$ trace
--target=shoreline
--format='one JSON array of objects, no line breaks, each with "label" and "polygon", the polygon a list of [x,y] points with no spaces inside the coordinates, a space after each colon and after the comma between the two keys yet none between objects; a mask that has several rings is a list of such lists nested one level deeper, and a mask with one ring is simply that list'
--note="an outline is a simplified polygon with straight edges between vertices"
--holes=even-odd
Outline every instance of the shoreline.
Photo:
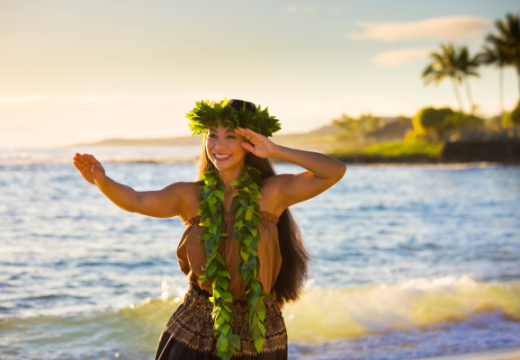
[{"label": "shoreline", "polygon": [[410,359],[411,360],[520,360],[520,347],[515,347],[513,348],[508,348],[493,350],[462,354],[452,355],[433,357],[424,358]]}]

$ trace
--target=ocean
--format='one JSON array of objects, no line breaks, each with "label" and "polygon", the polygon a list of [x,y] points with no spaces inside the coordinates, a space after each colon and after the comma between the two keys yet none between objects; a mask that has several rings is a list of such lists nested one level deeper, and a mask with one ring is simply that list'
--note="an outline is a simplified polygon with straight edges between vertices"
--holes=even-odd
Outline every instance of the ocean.
[{"label": "ocean", "polygon": [[[291,207],[312,260],[305,292],[299,301],[284,308],[282,312],[289,332],[289,359],[348,359],[371,360],[409,359],[515,347],[520,346],[520,168],[486,164],[403,166],[349,166],[343,179],[321,195]],[[176,248],[185,227],[178,218],[158,219],[125,212],[114,205],[93,186],[86,183],[71,163],[75,152],[94,154],[103,162],[108,176],[137,190],[159,189],[173,182],[196,180],[199,147],[85,147],[50,149],[0,149],[0,359],[153,359],[160,333],[188,289],[188,281],[177,265]],[[297,173],[305,170],[293,164],[276,163],[277,173]]]}]

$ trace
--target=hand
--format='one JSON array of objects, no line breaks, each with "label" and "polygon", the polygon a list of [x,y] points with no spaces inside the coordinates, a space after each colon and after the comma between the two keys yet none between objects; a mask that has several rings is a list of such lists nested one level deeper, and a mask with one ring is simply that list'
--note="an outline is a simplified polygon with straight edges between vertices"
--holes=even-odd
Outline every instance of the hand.
[{"label": "hand", "polygon": [[250,129],[238,127],[233,131],[237,134],[244,137],[250,141],[252,145],[246,142],[242,142],[241,145],[247,150],[248,150],[256,156],[262,158],[266,158],[273,157],[277,150],[277,145],[275,144],[266,137]]},{"label": "hand", "polygon": [[96,183],[103,182],[106,178],[104,169],[100,162],[91,155],[86,154],[82,154],[76,153],[73,159],[73,164],[78,170],[86,181],[91,184],[96,185]]}]

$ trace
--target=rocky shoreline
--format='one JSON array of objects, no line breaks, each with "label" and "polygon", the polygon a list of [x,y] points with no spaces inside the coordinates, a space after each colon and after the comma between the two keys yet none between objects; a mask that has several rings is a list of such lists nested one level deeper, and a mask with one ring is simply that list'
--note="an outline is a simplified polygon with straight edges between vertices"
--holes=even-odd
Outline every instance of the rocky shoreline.
[{"label": "rocky shoreline", "polygon": [[351,154],[336,156],[333,157],[346,163],[357,164],[442,164],[459,163],[490,162],[511,165],[520,165],[520,141],[491,141],[489,142],[454,142],[445,144],[439,157],[430,157],[426,155],[413,155],[390,157],[374,155],[356,154]]}]

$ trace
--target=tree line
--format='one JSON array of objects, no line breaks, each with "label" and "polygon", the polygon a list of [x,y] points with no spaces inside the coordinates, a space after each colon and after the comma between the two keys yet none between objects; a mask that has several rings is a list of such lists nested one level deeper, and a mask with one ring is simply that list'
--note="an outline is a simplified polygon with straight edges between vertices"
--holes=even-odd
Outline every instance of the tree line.
[{"label": "tree line", "polygon": [[[440,51],[435,51],[430,54],[431,62],[421,74],[426,86],[431,83],[439,83],[445,79],[450,79],[460,109],[456,111],[448,107],[442,108],[424,107],[411,120],[413,129],[405,134],[404,140],[411,141],[444,141],[454,131],[460,131],[466,129],[483,129],[485,124],[487,129],[498,134],[503,133],[504,128],[514,127],[520,125],[520,98],[515,108],[510,112],[506,112],[503,105],[504,92],[503,87],[503,75],[505,67],[515,67],[517,72],[519,91],[520,96],[520,20],[518,15],[508,13],[504,21],[500,19],[495,21],[496,32],[487,35],[481,52],[471,56],[468,46],[456,46],[452,43],[440,44]],[[500,116],[487,121],[475,114],[477,107],[473,100],[469,81],[469,77],[479,77],[478,68],[482,65],[486,66],[493,65],[499,70],[499,94]],[[378,118],[370,114],[364,114],[357,118],[353,118],[344,114],[340,119],[333,119],[333,124],[340,132],[338,140],[353,140],[362,141],[371,132],[387,125]],[[460,89],[464,85],[470,109],[468,113],[464,111],[463,102]],[[508,137],[518,138],[520,134],[520,129],[508,130]],[[410,120],[400,116],[397,121]]]},{"label": "tree line", "polygon": [[[441,44],[440,51],[432,52],[430,56],[433,61],[423,70],[422,77],[426,85],[432,82],[438,83],[447,78],[451,79],[456,98],[459,105],[459,111],[463,113],[463,103],[458,86],[465,85],[471,114],[476,110],[471,94],[469,80],[470,76],[479,77],[477,68],[482,65],[493,65],[499,69],[499,93],[500,115],[505,115],[503,103],[504,94],[503,89],[503,75],[505,67],[515,67],[517,72],[519,91],[520,95],[520,20],[518,15],[508,13],[505,20],[495,20],[496,33],[491,33],[486,36],[483,51],[471,56],[467,46],[455,46],[451,43]],[[508,119],[514,124],[520,124],[520,112],[518,118]]]}]

